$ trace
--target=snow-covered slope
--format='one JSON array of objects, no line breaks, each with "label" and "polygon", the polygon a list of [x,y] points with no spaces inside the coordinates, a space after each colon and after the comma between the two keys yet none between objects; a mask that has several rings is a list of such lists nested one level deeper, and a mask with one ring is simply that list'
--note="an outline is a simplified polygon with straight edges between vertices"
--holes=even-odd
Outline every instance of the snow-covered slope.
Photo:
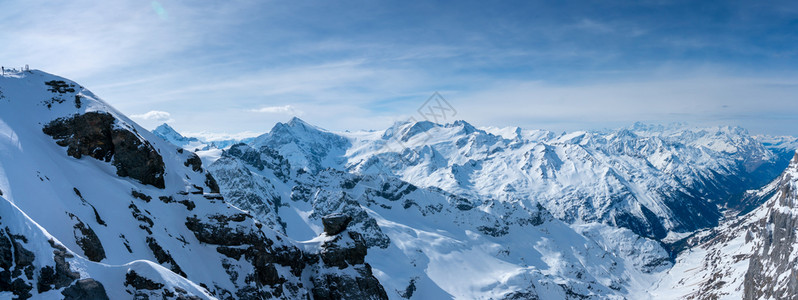
[{"label": "snow-covered slope", "polygon": [[362,234],[371,251],[365,261],[371,265],[390,298],[436,299],[445,298],[469,299],[508,298],[575,299],[583,297],[591,299],[621,298],[638,292],[656,272],[668,268],[668,253],[655,241],[639,237],[629,230],[612,228],[601,224],[582,225],[575,229],[555,218],[541,205],[526,206],[522,203],[493,200],[481,201],[448,193],[438,188],[420,188],[394,177],[354,174],[328,168],[310,172],[297,168],[271,148],[262,145],[259,151],[243,143],[232,147],[208,168],[219,181],[222,192],[230,202],[253,213],[256,218],[297,240],[313,239],[321,230],[322,222],[318,217],[334,213],[352,216],[351,228]]},{"label": "snow-covered slope", "polygon": [[781,176],[761,190],[761,194],[770,194],[774,186],[776,191],[762,206],[745,215],[729,220],[717,228],[699,233],[685,241],[686,250],[677,258],[675,266],[659,281],[651,289],[651,296],[660,299],[793,299],[798,296],[798,237],[798,153],[796,153],[791,163]]},{"label": "snow-covered slope", "polygon": [[212,146],[201,141],[197,138],[191,137],[185,137],[172,128],[169,124],[163,123],[165,124],[160,125],[152,131],[153,134],[175,145],[188,150],[193,151],[206,150]]},{"label": "snow-covered slope", "polygon": [[[384,291],[362,260],[366,253],[365,245],[357,239],[346,236],[348,231],[319,234],[324,241],[312,247],[294,241],[262,225],[249,214],[225,202],[212,175],[204,169],[198,156],[158,138],[112,108],[88,90],[71,81],[39,71],[28,71],[0,76],[0,223],[4,230],[0,239],[0,298],[57,297],[87,298],[84,293],[116,299],[139,297],[175,298],[194,296],[201,298],[278,298],[334,297],[385,298]],[[348,238],[354,242],[343,243]]]},{"label": "snow-covered slope", "polygon": [[[0,76],[0,298],[128,299],[132,298],[269,299],[547,299],[782,298],[796,295],[795,209],[798,162],[791,137],[754,137],[737,127],[695,128],[638,124],[618,130],[556,134],[547,131],[512,128],[477,128],[463,121],[442,125],[429,122],[398,123],[383,131],[335,133],[318,128],[296,118],[255,139],[223,147],[182,136],[166,124],[150,133],[74,82],[37,70]],[[786,153],[795,157],[786,172],[767,185],[787,164]]]},{"label": "snow-covered slope", "polygon": [[251,145],[256,148],[268,146],[287,159],[295,169],[303,168],[312,171],[329,168],[362,174],[382,174],[398,177],[420,187],[436,187],[455,194],[479,200],[525,201],[527,207],[539,202],[556,217],[569,223],[598,222],[629,229],[647,237],[670,240],[698,229],[714,226],[726,210],[742,211],[744,206],[734,200],[747,189],[757,188],[772,179],[786,164],[779,154],[769,149],[742,129],[734,127],[699,128],[654,126],[639,124],[628,128],[604,132],[578,132],[556,135],[546,131],[524,130],[516,128],[480,130],[463,121],[442,125],[426,121],[398,123],[385,131],[333,133],[314,127],[296,118],[286,124],[278,123],[272,131],[256,139]]}]

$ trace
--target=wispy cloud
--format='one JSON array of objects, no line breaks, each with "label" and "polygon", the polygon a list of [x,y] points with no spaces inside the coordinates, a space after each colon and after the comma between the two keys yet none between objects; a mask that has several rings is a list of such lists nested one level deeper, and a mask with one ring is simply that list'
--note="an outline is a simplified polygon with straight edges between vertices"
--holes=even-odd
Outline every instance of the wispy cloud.
[{"label": "wispy cloud", "polygon": [[135,114],[130,116],[131,118],[149,121],[162,122],[169,122],[173,121],[171,118],[171,114],[167,112],[163,111],[157,111],[153,110],[142,114]]},{"label": "wispy cloud", "polygon": [[[758,113],[746,113],[747,120],[780,109],[782,114],[797,113],[786,101],[792,99],[784,86],[764,84],[776,78],[796,78],[789,67],[795,65],[793,27],[783,25],[796,18],[796,11],[784,9],[790,5],[762,5],[730,4],[699,10],[676,3],[608,4],[575,2],[506,2],[487,4],[465,1],[454,11],[445,3],[344,2],[333,4],[303,2],[269,2],[240,0],[191,2],[122,0],[99,2],[84,0],[60,2],[34,0],[3,3],[0,13],[0,32],[2,64],[37,68],[77,80],[123,112],[135,114],[144,127],[158,126],[156,119],[142,119],[145,111],[171,112],[170,123],[195,132],[263,132],[293,114],[330,130],[382,128],[405,115],[411,115],[433,91],[441,91],[465,119],[484,125],[526,124],[530,126],[567,128],[606,126],[629,119],[652,120],[676,118],[727,120],[749,108]],[[723,66],[719,72],[686,76],[708,66]],[[751,107],[752,98],[764,104]],[[711,108],[725,105],[719,113]],[[766,119],[754,125],[771,124]]]},{"label": "wispy cloud", "polygon": [[300,116],[304,113],[296,109],[290,105],[286,105],[282,106],[268,106],[262,107],[255,109],[249,111],[261,113],[286,114]]}]

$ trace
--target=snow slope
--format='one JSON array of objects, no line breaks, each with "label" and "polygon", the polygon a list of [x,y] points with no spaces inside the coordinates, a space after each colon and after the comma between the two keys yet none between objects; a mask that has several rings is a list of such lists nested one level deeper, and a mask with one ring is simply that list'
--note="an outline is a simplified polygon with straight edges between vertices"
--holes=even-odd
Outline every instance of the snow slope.
[{"label": "snow slope", "polygon": [[715,226],[725,210],[742,211],[735,199],[747,189],[757,188],[775,177],[786,164],[785,156],[769,149],[742,129],[734,127],[698,128],[653,126],[640,124],[628,128],[605,132],[576,132],[559,135],[544,131],[524,130],[516,128],[480,130],[463,121],[442,125],[426,121],[399,123],[383,131],[332,133],[295,118],[286,124],[278,123],[272,131],[257,138],[250,145],[255,148],[267,146],[286,158],[293,168],[313,171],[329,168],[362,174],[382,174],[398,177],[419,187],[434,187],[466,197],[482,200],[523,201],[527,207],[539,202],[556,217],[569,223],[598,222],[630,229],[638,234],[657,239],[684,235],[699,229]]},{"label": "snow slope", "polygon": [[181,135],[165,124],[151,134],[76,83],[38,70],[0,76],[0,298],[132,298],[271,299],[540,299],[783,298],[796,294],[795,208],[798,155],[782,175],[767,185],[787,163],[794,138],[753,137],[738,127],[694,128],[637,124],[617,131],[557,133],[513,128],[477,128],[463,121],[443,125],[426,122],[398,123],[383,131],[335,133],[322,129],[295,118],[250,141],[221,147]]},{"label": "snow slope", "polygon": [[[104,287],[105,295],[114,299],[141,297],[175,298],[189,296],[204,298],[302,298],[320,295],[339,297],[383,289],[373,277],[369,268],[356,260],[367,252],[360,244],[338,245],[333,238],[314,252],[305,251],[304,246],[262,225],[245,212],[224,201],[212,176],[204,169],[198,156],[155,136],[115,110],[79,84],[57,76],[34,70],[0,76],[0,203],[3,207],[1,223],[8,228],[0,243],[19,242],[20,247],[0,247],[0,256],[14,258],[16,262],[0,264],[0,292],[4,297],[12,294],[24,299],[31,295],[49,298],[76,292],[87,285],[97,292],[97,281]],[[330,252],[350,260],[330,266],[328,258]],[[334,292],[316,287],[343,286]],[[19,256],[22,246],[31,254]],[[385,298],[375,291],[369,298]],[[32,265],[23,257],[36,257]],[[78,278],[95,280],[81,283]],[[55,268],[46,269],[55,262]],[[56,282],[48,288],[47,282]]]},{"label": "snow slope", "polygon": [[[420,188],[393,177],[353,174],[328,168],[309,172],[292,167],[289,161],[267,146],[261,146],[259,151],[242,143],[227,150],[209,169],[218,180],[222,191],[230,202],[253,213],[256,218],[297,240],[311,240],[321,232],[321,216],[340,212],[354,217],[350,227],[363,235],[371,250],[366,258],[391,299],[411,298],[416,299],[444,298],[471,299],[540,297],[544,299],[587,298],[596,299],[621,298],[646,285],[641,280],[669,266],[668,254],[657,242],[640,237],[628,230],[616,229],[597,224],[583,226],[579,231],[591,233],[589,238],[554,217],[543,206],[494,200],[480,201],[455,195],[436,188]],[[607,238],[599,244],[592,237]]]},{"label": "snow slope", "polygon": [[768,189],[775,185],[777,191],[762,205],[749,213],[727,221],[717,228],[698,233],[686,241],[688,249],[679,255],[673,268],[652,286],[650,296],[660,299],[794,299],[798,293],[798,282],[795,278],[798,273],[798,242],[796,228],[798,221],[798,162],[798,153],[796,153],[791,163],[781,176],[762,189],[761,193],[769,193]]}]

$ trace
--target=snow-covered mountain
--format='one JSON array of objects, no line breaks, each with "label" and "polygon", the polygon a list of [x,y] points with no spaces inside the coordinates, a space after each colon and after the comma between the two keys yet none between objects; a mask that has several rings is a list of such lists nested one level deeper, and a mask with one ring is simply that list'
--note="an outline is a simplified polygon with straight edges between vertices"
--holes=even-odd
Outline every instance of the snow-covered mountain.
[{"label": "snow-covered mountain", "polygon": [[756,192],[761,195],[772,195],[765,203],[749,213],[727,221],[717,228],[701,232],[686,240],[683,247],[687,248],[676,260],[675,266],[652,287],[652,295],[658,298],[691,299],[795,299],[798,295],[798,259],[796,255],[798,248],[798,234],[796,230],[798,223],[798,153],[796,153],[789,167],[774,181]]},{"label": "snow-covered mountain", "polygon": [[201,141],[197,138],[193,137],[185,137],[172,128],[169,124],[164,123],[155,128],[152,132],[155,136],[159,137],[171,143],[172,144],[191,151],[196,151],[210,148],[213,146]]},{"label": "snow-covered mountain", "polygon": [[795,298],[794,215],[798,161],[796,138],[755,136],[738,127],[697,128],[638,124],[615,130],[556,134],[548,131],[513,128],[477,128],[463,121],[446,124],[403,122],[381,131],[331,132],[295,118],[254,139],[220,144],[183,136],[165,123],[149,133],[77,83],[36,70],[0,76],[0,298],[89,299],[187,299],[540,299]]},{"label": "snow-covered mountain", "polygon": [[0,76],[0,229],[0,298],[128,299],[133,298],[239,298],[386,298],[384,290],[363,260],[368,250],[359,234],[347,229],[345,222],[334,216],[326,219],[325,230],[308,242],[297,242],[264,226],[249,214],[227,203],[219,193],[215,180],[204,168],[198,156],[158,138],[109,106],[88,90],[74,82],[39,71],[28,71]]},{"label": "snow-covered mountain", "polygon": [[495,200],[524,202],[526,206],[543,205],[556,217],[568,223],[599,222],[628,229],[647,237],[671,240],[702,228],[715,226],[724,212],[742,211],[745,207],[735,200],[746,190],[757,188],[775,177],[786,165],[785,154],[768,148],[741,128],[733,127],[699,128],[654,126],[639,124],[629,128],[603,132],[576,132],[558,135],[544,131],[532,131],[516,128],[480,130],[463,121],[442,125],[426,121],[399,123],[383,131],[332,133],[294,118],[289,123],[278,123],[272,131],[257,138],[250,145],[257,149],[265,145],[286,158],[294,169],[303,169],[313,172],[328,168],[360,174],[383,174],[396,177],[421,187],[434,187],[478,202]]},{"label": "snow-covered mountain", "polygon": [[[252,213],[255,218],[297,240],[311,239],[320,233],[323,222],[321,215],[337,214],[352,216],[350,227],[363,235],[370,252],[366,259],[391,299],[411,298],[414,294],[421,299],[433,298],[484,299],[493,298],[524,299],[535,296],[544,299],[587,298],[608,299],[636,293],[647,281],[640,280],[670,266],[668,253],[655,241],[638,236],[629,230],[613,228],[599,224],[584,225],[573,228],[555,218],[543,206],[494,200],[477,202],[433,187],[422,188],[393,177],[355,174],[329,168],[307,171],[291,167],[291,162],[266,145],[257,150],[248,145],[238,144],[229,149],[209,169],[219,181],[222,192],[231,203]],[[461,276],[453,277],[453,272],[460,272]]]},{"label": "snow-covered mountain", "polygon": [[[724,213],[736,213],[738,200],[746,188],[755,188],[776,177],[785,159],[737,127],[702,128],[660,127],[637,124],[630,128],[604,132],[581,132],[559,135],[543,131],[492,129],[493,134],[461,121],[441,126],[430,122],[400,123],[382,132],[333,133],[295,118],[248,143],[233,146],[209,167],[231,204],[252,212],[256,218],[296,239],[307,239],[318,231],[318,216],[335,211],[362,216],[361,232],[366,232],[373,253],[396,247],[403,251],[387,255],[366,257],[391,297],[402,297],[409,288],[429,279],[433,288],[422,295],[448,294],[460,298],[540,297],[550,299],[573,297],[651,297],[648,284],[671,266],[668,251],[652,238],[673,242],[695,230],[715,226]],[[519,273],[535,282],[546,282],[532,270],[540,270],[571,288],[575,274],[592,275],[588,289],[531,289],[509,286],[507,275]],[[498,275],[458,279],[440,278],[434,270],[440,256],[448,256],[452,264],[468,269],[472,262],[482,265],[473,272]],[[547,223],[516,221],[514,215],[553,216]],[[442,230],[455,246],[425,241],[427,235],[438,236]],[[530,264],[530,256],[515,256],[520,252],[542,257],[553,253],[560,258]],[[399,260],[420,268],[416,273],[394,267]],[[553,245],[540,242],[555,239],[537,231],[566,236]],[[482,259],[452,259],[453,251]],[[485,243],[502,247],[501,254],[485,247]],[[459,226],[452,228],[435,220],[445,220]],[[396,226],[414,234],[396,234]],[[423,210],[423,202],[440,208]],[[601,261],[613,256],[609,266]],[[420,228],[436,228],[435,234]],[[531,241],[519,246],[515,241]],[[570,268],[551,268],[563,264]]]}]

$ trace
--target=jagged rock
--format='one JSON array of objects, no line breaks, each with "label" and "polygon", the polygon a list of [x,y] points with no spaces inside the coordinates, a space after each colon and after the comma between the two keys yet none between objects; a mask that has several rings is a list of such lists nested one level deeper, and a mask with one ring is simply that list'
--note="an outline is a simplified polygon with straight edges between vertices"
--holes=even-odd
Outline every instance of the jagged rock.
[{"label": "jagged rock", "polygon": [[363,264],[367,251],[367,246],[361,235],[355,232],[348,231],[346,236],[342,235],[337,236],[331,240],[323,242],[322,247],[320,254],[321,258],[325,265],[333,267],[337,267],[341,269],[345,268],[349,265],[356,265]]},{"label": "jagged rock", "polygon": [[166,251],[151,237],[147,237],[146,241],[149,248],[150,248],[158,263],[164,265],[168,267],[174,272],[186,278],[186,275],[170,254]]},{"label": "jagged rock", "polygon": [[102,243],[94,231],[87,225],[74,215],[70,214],[70,217],[77,219],[77,223],[73,227],[74,236],[77,244],[83,251],[87,258],[92,261],[98,262],[106,258],[106,255]]},{"label": "jagged rock", "polygon": [[151,228],[154,224],[154,223],[151,218],[148,217],[143,213],[140,210],[136,205],[131,202],[129,206],[128,207],[131,211],[132,216],[141,223],[146,224],[146,226]]},{"label": "jagged rock", "polygon": [[245,222],[248,218],[244,213],[230,216],[220,215],[213,215],[209,217],[211,222],[202,222],[196,217],[187,218],[186,227],[194,233],[196,238],[202,242],[222,246],[245,246],[242,250],[230,247],[217,247],[217,251],[229,257],[239,258],[241,254],[251,263],[255,272],[249,276],[248,282],[254,281],[262,285],[279,285],[286,281],[278,275],[274,264],[288,267],[294,275],[299,276],[305,266],[305,262],[302,253],[299,249],[286,247],[272,248],[275,242],[267,238],[261,232],[243,228],[230,223]]},{"label": "jagged rock", "polygon": [[31,297],[30,291],[32,290],[32,286],[28,284],[20,278],[16,278],[13,282],[12,281],[8,290],[18,297],[17,299],[23,300]]},{"label": "jagged rock", "polygon": [[180,200],[182,201],[178,201],[178,203],[183,204],[185,207],[186,205],[187,210],[192,211],[196,206],[196,205],[193,201],[187,200]]},{"label": "jagged rock", "polygon": [[210,219],[216,222],[201,222],[196,216],[187,218],[186,227],[194,233],[198,240],[205,243],[217,245],[232,246],[237,246],[245,244],[251,244],[260,241],[261,237],[253,231],[245,231],[238,228],[234,228],[227,226],[229,222],[240,222],[244,221],[245,216],[244,214],[230,216],[220,215],[213,215]]},{"label": "jagged rock", "polygon": [[53,93],[63,94],[70,93],[75,93],[75,88],[74,90],[75,85],[73,84],[69,84],[62,80],[52,80],[43,83],[49,87],[47,90]]},{"label": "jagged rock", "polygon": [[137,290],[157,290],[162,289],[164,285],[147,278],[139,275],[133,270],[129,271],[131,272],[126,273],[124,286],[131,286]]},{"label": "jagged rock", "polygon": [[191,166],[192,170],[196,172],[198,172],[202,170],[202,162],[198,155],[190,152],[189,155],[190,156],[184,163],[185,167]]},{"label": "jagged rock", "polygon": [[322,218],[323,228],[324,226],[324,232],[328,235],[336,235],[340,233],[345,230],[347,226],[352,219],[352,218],[347,215],[341,214],[331,214]]},{"label": "jagged rock", "polygon": [[354,267],[355,276],[350,276],[333,273],[319,274],[321,275],[310,278],[314,285],[312,289],[313,298],[318,300],[327,299],[333,300],[344,299],[388,299],[387,294],[376,278],[374,277],[370,266],[367,264],[363,266]]},{"label": "jagged rock", "polygon": [[61,245],[57,244],[53,240],[49,240],[50,244],[55,250],[53,251],[55,264],[55,268],[48,266],[45,267],[40,270],[40,277],[37,283],[37,288],[39,293],[53,289],[59,289],[70,285],[71,283],[80,278],[80,274],[71,270],[70,265],[65,259],[74,257],[67,252],[66,248]]},{"label": "jagged rock", "polygon": [[150,143],[128,130],[114,126],[116,120],[111,114],[102,112],[88,112],[81,115],[56,119],[45,125],[43,129],[44,133],[54,138],[59,146],[67,147],[67,154],[76,158],[80,158],[85,155],[112,163],[117,169],[117,175],[136,179],[142,183],[164,188],[164,165],[163,158]]},{"label": "jagged rock", "polygon": [[148,195],[138,191],[134,190],[132,190],[131,193],[134,198],[137,198],[142,200],[146,202],[150,202],[152,199],[152,197]]},{"label": "jagged rock", "polygon": [[209,188],[211,193],[215,194],[219,194],[220,193],[220,189],[216,181],[213,176],[209,173],[205,173],[206,178],[205,183]]},{"label": "jagged rock", "polygon": [[101,283],[91,278],[88,278],[79,280],[74,284],[64,289],[61,293],[64,297],[64,300],[79,300],[83,299],[102,300],[109,299],[105,290],[105,289]]},{"label": "jagged rock", "polygon": [[0,232],[0,268],[3,268],[0,272],[0,292],[10,292],[19,299],[27,299],[31,297],[30,291],[32,290],[32,286],[22,279],[23,271],[28,280],[33,279],[33,267],[32,263],[35,258],[34,254],[23,246],[18,240],[25,241],[25,237],[12,234],[7,226],[3,232]]},{"label": "jagged rock", "polygon": [[414,279],[411,279],[407,287],[404,291],[399,292],[401,298],[410,299],[415,291],[416,291],[416,287],[415,284],[416,278],[412,278]]},{"label": "jagged rock", "polygon": [[325,224],[325,232],[329,222],[335,223],[334,229],[342,230],[330,239],[322,242],[319,255],[324,265],[328,267],[337,267],[341,272],[324,268],[320,269],[317,273],[311,276],[311,280],[314,284],[312,291],[314,299],[388,299],[385,290],[373,274],[370,266],[364,262],[368,247],[359,232],[346,231],[346,225],[349,221],[349,217],[341,214],[327,216],[322,220],[328,220]]}]

